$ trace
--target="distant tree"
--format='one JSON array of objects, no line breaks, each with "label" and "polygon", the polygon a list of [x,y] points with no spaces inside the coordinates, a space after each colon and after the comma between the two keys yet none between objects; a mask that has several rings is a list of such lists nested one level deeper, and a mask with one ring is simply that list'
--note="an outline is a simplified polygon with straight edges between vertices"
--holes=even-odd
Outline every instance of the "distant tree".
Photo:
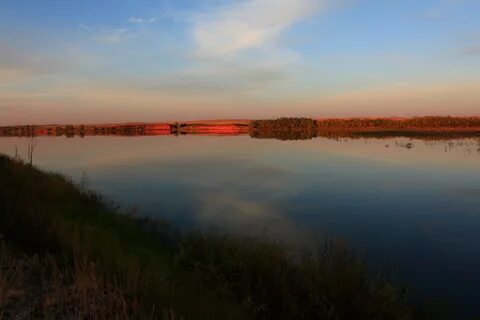
[{"label": "distant tree", "polygon": [[278,118],[280,119],[266,120],[257,120],[252,122],[251,128],[255,130],[312,130],[316,129],[317,125],[317,121],[309,118]]}]

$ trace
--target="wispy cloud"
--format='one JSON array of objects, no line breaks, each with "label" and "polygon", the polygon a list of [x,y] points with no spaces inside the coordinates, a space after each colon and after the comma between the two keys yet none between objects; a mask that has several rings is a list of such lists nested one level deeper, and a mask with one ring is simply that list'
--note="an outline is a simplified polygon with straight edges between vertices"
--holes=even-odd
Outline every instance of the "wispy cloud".
[{"label": "wispy cloud", "polygon": [[28,70],[22,69],[8,68],[2,67],[0,64],[0,87],[3,85],[10,85],[22,81],[26,79],[30,79],[32,77],[32,73]]},{"label": "wispy cloud", "polygon": [[85,31],[90,31],[94,30],[92,28],[87,26],[83,24],[79,24],[79,28]]},{"label": "wispy cloud", "polygon": [[467,4],[478,0],[439,0],[436,5],[430,8],[426,13],[427,17],[434,19],[439,19],[450,13],[459,6]]},{"label": "wispy cloud", "polygon": [[[90,26],[83,24],[79,24],[78,26],[81,30],[87,34],[93,39],[99,42],[109,44],[117,44],[123,42],[128,39],[136,35],[138,31],[136,27],[128,26],[128,25],[116,27],[110,26]],[[141,24],[138,21],[137,24]]]},{"label": "wispy cloud", "polygon": [[94,27],[81,24],[78,25],[79,28],[84,31],[91,34],[93,39],[97,41],[109,44],[117,44],[137,35],[142,30],[144,30],[142,25],[154,23],[154,22],[158,21],[158,17],[145,18],[141,17],[130,17],[127,22],[131,24],[140,25],[138,26],[133,26],[126,23],[122,26],[117,27],[107,26]]},{"label": "wispy cloud", "polygon": [[[478,106],[480,102],[480,82],[431,84],[423,84],[399,83],[341,93],[341,94],[323,98],[313,103],[335,111],[337,115],[401,115],[442,114],[474,114],[478,110]],[[400,109],[403,114],[398,114]]]},{"label": "wispy cloud", "polygon": [[217,95],[229,95],[236,94],[240,95],[250,93],[262,91],[272,85],[278,83],[288,81],[291,75],[284,68],[283,64],[279,65],[274,63],[258,62],[246,63],[230,62],[205,62],[191,68],[176,72],[158,81],[156,85],[149,88],[166,92],[201,95],[211,95],[212,91]]},{"label": "wispy cloud", "polygon": [[153,23],[157,21],[159,19],[156,17],[148,18],[134,17],[130,17],[128,20],[128,22],[136,24]]},{"label": "wispy cloud", "polygon": [[220,7],[196,18],[193,33],[199,55],[219,57],[232,55],[242,50],[262,47],[275,44],[282,32],[292,25],[310,16],[319,10],[324,5],[326,1],[310,0],[249,0]]},{"label": "wispy cloud", "polygon": [[104,28],[94,35],[94,39],[99,41],[102,42],[110,44],[116,44],[121,42],[127,38],[128,36],[128,30],[125,28]]},{"label": "wispy cloud", "polygon": [[[260,93],[264,96],[270,94],[266,92],[276,84],[288,82],[295,78],[300,69],[295,67],[301,58],[299,54],[287,47],[285,42],[279,41],[284,32],[291,26],[304,20],[317,13],[327,5],[328,0],[245,0],[229,2],[230,4],[204,7],[202,12],[184,12],[182,18],[191,23],[192,46],[187,46],[179,59],[183,61],[182,65],[168,72],[168,75],[160,73],[146,80],[136,79],[135,84],[143,83],[142,87],[176,95],[181,92],[197,96],[207,96],[213,94],[235,94],[236,98]],[[131,16],[123,25],[94,27],[87,25],[78,25],[82,31],[98,42],[114,45],[146,33],[145,28],[155,29],[153,23],[161,19],[171,19],[162,14],[153,16]]]},{"label": "wispy cloud", "polygon": [[56,76],[69,72],[77,68],[88,69],[86,68],[98,62],[97,58],[89,52],[80,47],[71,45],[67,45],[52,41],[45,40],[44,45],[36,47],[36,50],[28,50],[24,39],[18,38],[15,41],[5,42],[0,39],[0,48],[2,48],[2,53],[0,56],[0,85],[11,85],[15,84],[19,85],[38,78]]},{"label": "wispy cloud", "polygon": [[245,0],[219,6],[210,7],[202,13],[193,15],[192,35],[194,48],[192,57],[194,64],[172,75],[158,87],[167,90],[191,91],[197,93],[234,93],[243,96],[253,93],[267,94],[268,89],[275,84],[287,82],[294,78],[298,68],[292,68],[301,58],[299,54],[287,47],[280,40],[285,31],[295,24],[300,22],[314,15],[327,6],[327,0]]},{"label": "wispy cloud", "polygon": [[463,48],[461,51],[462,54],[467,55],[480,55],[480,44],[476,45],[475,45]]}]

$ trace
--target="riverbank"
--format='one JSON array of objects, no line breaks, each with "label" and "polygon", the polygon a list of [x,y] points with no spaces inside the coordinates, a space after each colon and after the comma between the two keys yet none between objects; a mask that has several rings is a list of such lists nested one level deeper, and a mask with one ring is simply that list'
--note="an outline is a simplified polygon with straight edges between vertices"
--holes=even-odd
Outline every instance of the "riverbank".
[{"label": "riverbank", "polygon": [[59,174],[44,172],[21,161],[0,156],[0,225],[1,241],[0,308],[6,318],[19,316],[25,318],[69,317],[97,318],[114,313],[120,319],[323,319],[425,319],[416,313],[405,292],[390,284],[385,277],[368,273],[362,262],[340,243],[329,243],[316,254],[305,254],[294,258],[286,246],[255,239],[230,237],[223,235],[193,233],[178,235],[163,223],[131,216],[112,205],[83,185],[76,185],[69,179]]}]

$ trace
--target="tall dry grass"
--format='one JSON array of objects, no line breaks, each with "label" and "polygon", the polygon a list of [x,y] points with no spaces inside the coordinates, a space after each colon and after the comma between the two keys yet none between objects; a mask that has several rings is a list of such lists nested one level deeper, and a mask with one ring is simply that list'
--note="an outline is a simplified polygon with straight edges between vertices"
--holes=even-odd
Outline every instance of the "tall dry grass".
[{"label": "tall dry grass", "polygon": [[[27,254],[0,239],[0,319],[134,319],[155,319],[155,309],[148,313],[139,308],[139,302],[134,290],[129,291],[115,282],[102,276],[96,264],[88,261],[76,261],[73,265],[53,255]],[[172,311],[165,311],[163,319],[182,319]]]}]

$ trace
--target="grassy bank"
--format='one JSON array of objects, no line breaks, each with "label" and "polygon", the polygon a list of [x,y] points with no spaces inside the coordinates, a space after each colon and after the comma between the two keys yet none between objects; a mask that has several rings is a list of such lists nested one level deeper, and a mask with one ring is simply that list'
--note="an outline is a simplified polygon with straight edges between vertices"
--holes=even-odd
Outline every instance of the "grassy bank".
[{"label": "grassy bank", "polygon": [[26,319],[35,318],[68,318],[171,319],[425,319],[408,304],[405,292],[394,287],[383,277],[369,275],[361,261],[342,245],[330,243],[315,254],[305,254],[294,260],[288,249],[278,244],[251,239],[199,233],[175,234],[162,223],[129,217],[94,193],[58,174],[44,172],[16,160],[0,156],[0,315],[6,318]]}]

